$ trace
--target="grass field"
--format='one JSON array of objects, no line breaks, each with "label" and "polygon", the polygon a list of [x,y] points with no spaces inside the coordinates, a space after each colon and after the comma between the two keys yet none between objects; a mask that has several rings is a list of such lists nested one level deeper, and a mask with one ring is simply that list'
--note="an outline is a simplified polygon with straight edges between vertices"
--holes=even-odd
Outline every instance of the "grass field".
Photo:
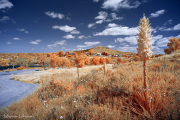
[{"label": "grass field", "polygon": [[[97,67],[94,69],[87,72],[87,74],[81,75],[79,80],[74,73],[68,72],[68,71],[42,77],[41,76],[42,86],[38,90],[22,100],[18,102],[14,103],[5,109],[1,110],[1,118],[10,116],[14,116],[13,120],[14,119],[24,118],[29,119],[49,119],[47,120],[56,119],[63,119],[67,120],[72,119],[119,119],[173,119],[177,120],[179,117],[179,111],[180,69],[180,65],[178,60],[177,62],[177,54],[174,58],[173,62],[171,59],[159,59],[148,61],[147,69],[148,91],[148,97],[143,90],[143,71],[142,62],[135,62],[119,64],[114,65],[112,69],[108,69],[105,74],[101,67]],[[20,115],[20,117],[16,117]]]}]

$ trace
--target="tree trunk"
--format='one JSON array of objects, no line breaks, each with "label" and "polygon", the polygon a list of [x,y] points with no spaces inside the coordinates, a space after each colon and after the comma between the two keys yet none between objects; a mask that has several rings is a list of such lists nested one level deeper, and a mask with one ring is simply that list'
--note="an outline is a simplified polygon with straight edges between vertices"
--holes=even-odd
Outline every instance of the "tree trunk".
[{"label": "tree trunk", "polygon": [[79,59],[78,61],[77,71],[78,75],[78,81],[79,79]]}]

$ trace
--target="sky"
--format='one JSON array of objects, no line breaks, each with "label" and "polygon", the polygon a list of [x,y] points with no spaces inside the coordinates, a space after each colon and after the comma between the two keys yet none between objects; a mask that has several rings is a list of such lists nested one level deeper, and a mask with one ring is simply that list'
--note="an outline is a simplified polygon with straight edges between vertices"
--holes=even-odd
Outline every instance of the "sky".
[{"label": "sky", "polygon": [[151,25],[153,48],[154,54],[164,54],[164,50],[170,38],[175,37],[180,37],[180,14],[179,16],[180,8],[180,0],[0,0],[0,53],[21,53],[23,52],[28,53],[32,52],[37,53],[57,52],[61,50],[65,52],[68,51],[88,49],[97,46],[101,46],[108,47],[112,49],[127,52],[132,52],[137,53],[137,37],[139,20],[143,17],[143,13],[149,18]]}]

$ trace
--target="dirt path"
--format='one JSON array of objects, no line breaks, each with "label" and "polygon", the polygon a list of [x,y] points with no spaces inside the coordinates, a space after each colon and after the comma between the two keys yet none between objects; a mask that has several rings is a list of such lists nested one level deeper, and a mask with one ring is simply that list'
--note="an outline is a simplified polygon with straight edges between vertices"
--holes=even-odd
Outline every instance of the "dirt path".
[{"label": "dirt path", "polygon": [[[70,68],[70,69],[65,68],[61,69],[63,68],[57,69],[51,69],[43,71],[36,71],[31,73],[18,75],[13,75],[12,74],[11,79],[27,83],[40,83],[41,77],[48,76],[50,76],[54,74],[69,73],[73,73],[75,78],[76,76],[77,78],[77,69],[75,66],[74,68]],[[103,67],[103,65],[99,65],[97,66],[88,66],[81,68],[79,68],[80,77],[82,75],[84,75],[88,73],[92,70],[95,69],[99,69],[99,67]],[[112,64],[108,64],[106,65],[107,69],[112,69]]]}]

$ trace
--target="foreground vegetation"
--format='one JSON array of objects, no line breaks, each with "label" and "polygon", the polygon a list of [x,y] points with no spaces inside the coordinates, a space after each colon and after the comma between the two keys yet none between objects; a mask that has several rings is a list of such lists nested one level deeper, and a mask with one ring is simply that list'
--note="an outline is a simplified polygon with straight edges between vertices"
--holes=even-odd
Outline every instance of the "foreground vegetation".
[{"label": "foreground vegetation", "polygon": [[4,115],[9,116],[14,116],[14,119],[20,119],[16,116],[22,115],[31,117],[27,119],[31,119],[99,119],[164,119],[178,119],[179,109],[179,99],[178,97],[180,88],[179,84],[180,80],[180,64],[175,61],[158,60],[154,61],[148,61],[147,72],[147,81],[149,89],[149,98],[144,97],[143,84],[143,62],[136,62],[120,64],[116,64],[112,70],[107,70],[105,74],[102,68],[100,68],[93,70],[86,75],[80,77],[80,79],[75,78],[71,77],[72,73],[67,73],[56,74],[42,78],[43,83],[41,88],[27,97],[20,101],[15,103],[1,111],[1,118],[4,118]]}]

